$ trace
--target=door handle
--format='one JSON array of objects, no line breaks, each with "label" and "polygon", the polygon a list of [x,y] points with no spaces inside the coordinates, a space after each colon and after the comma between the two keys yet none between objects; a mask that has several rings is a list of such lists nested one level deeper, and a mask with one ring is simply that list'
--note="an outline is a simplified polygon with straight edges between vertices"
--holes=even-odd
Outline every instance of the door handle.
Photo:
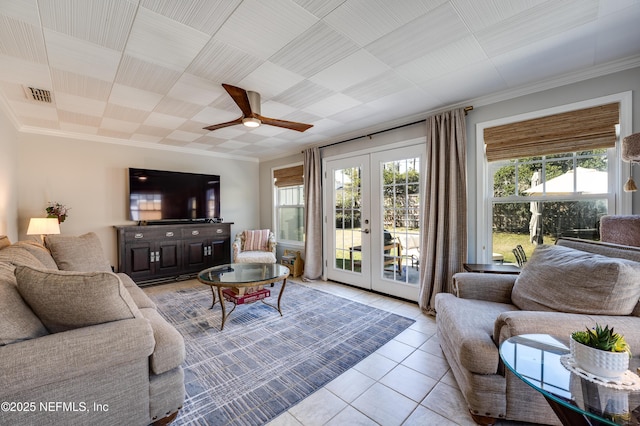
[{"label": "door handle", "polygon": [[369,232],[369,229],[365,229],[361,231],[365,233],[365,234],[369,234],[370,230]]}]

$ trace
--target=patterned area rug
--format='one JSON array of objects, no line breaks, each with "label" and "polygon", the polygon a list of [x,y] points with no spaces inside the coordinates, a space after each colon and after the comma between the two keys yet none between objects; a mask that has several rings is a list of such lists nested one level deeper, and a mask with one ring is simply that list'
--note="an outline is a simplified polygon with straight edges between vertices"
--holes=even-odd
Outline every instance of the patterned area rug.
[{"label": "patterned area rug", "polygon": [[[187,395],[184,407],[173,425],[258,425],[265,424],[332,380],[378,349],[412,324],[413,320],[288,281],[282,300],[282,317],[272,308],[260,302],[247,305],[239,305],[226,322],[224,330],[220,331],[221,314],[219,304],[210,310],[212,296],[210,288],[206,286],[192,288],[151,296],[158,306],[159,311],[184,337],[186,346],[185,381]],[[280,290],[280,283],[276,283],[267,302],[275,304]]]}]

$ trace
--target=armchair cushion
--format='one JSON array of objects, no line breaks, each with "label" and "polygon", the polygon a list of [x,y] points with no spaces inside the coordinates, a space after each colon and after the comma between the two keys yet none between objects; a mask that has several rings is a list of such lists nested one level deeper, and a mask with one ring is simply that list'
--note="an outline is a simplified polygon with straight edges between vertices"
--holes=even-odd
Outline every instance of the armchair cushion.
[{"label": "armchair cushion", "polygon": [[105,255],[98,237],[95,233],[91,232],[78,236],[56,235],[50,235],[45,238],[46,245],[60,270],[89,272],[100,271],[111,272],[112,270],[109,262]]},{"label": "armchair cushion", "polygon": [[109,272],[81,272],[55,271],[31,268],[27,266],[17,266],[15,273],[19,293],[49,331],[53,333],[114,321],[142,317],[137,307],[117,275]]},{"label": "armchair cushion", "polygon": [[618,258],[613,258],[555,245],[556,246],[538,246],[516,281],[512,293],[512,302],[522,310],[537,311],[553,311],[582,314],[609,315],[627,315],[631,314],[640,296],[640,263]]},{"label": "armchair cushion", "polygon": [[245,230],[245,241],[243,249],[245,251],[267,251],[269,250],[268,246],[270,230],[266,229],[261,230]]}]

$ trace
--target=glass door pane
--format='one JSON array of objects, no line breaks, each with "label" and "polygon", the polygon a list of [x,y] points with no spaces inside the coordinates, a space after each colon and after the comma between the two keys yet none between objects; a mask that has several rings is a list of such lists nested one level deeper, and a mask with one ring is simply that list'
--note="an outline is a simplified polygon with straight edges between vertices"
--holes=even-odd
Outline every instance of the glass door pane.
[{"label": "glass door pane", "polygon": [[383,175],[382,195],[383,199],[383,266],[382,277],[406,283],[418,284],[418,273],[420,246],[420,157],[404,159],[386,162],[382,163]]},{"label": "glass door pane", "polygon": [[325,203],[325,211],[327,211],[326,234],[327,238],[326,263],[327,278],[370,289],[370,262],[369,197],[364,195],[368,191],[369,181],[368,156],[357,156],[355,157],[327,162],[326,188]]},{"label": "glass door pane", "polygon": [[335,257],[335,267],[339,269],[360,272],[362,267],[361,212],[362,199],[361,190],[360,168],[352,167],[350,168],[334,170],[335,204],[335,240],[336,244]]}]

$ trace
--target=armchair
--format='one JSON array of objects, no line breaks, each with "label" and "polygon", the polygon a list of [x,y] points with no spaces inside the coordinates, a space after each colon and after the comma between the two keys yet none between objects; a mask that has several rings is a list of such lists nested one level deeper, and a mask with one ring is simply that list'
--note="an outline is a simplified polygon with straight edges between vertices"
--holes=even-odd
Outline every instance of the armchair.
[{"label": "armchair", "polygon": [[246,230],[237,234],[232,246],[233,252],[233,263],[276,263],[276,246],[275,235],[267,228],[262,230]]}]

